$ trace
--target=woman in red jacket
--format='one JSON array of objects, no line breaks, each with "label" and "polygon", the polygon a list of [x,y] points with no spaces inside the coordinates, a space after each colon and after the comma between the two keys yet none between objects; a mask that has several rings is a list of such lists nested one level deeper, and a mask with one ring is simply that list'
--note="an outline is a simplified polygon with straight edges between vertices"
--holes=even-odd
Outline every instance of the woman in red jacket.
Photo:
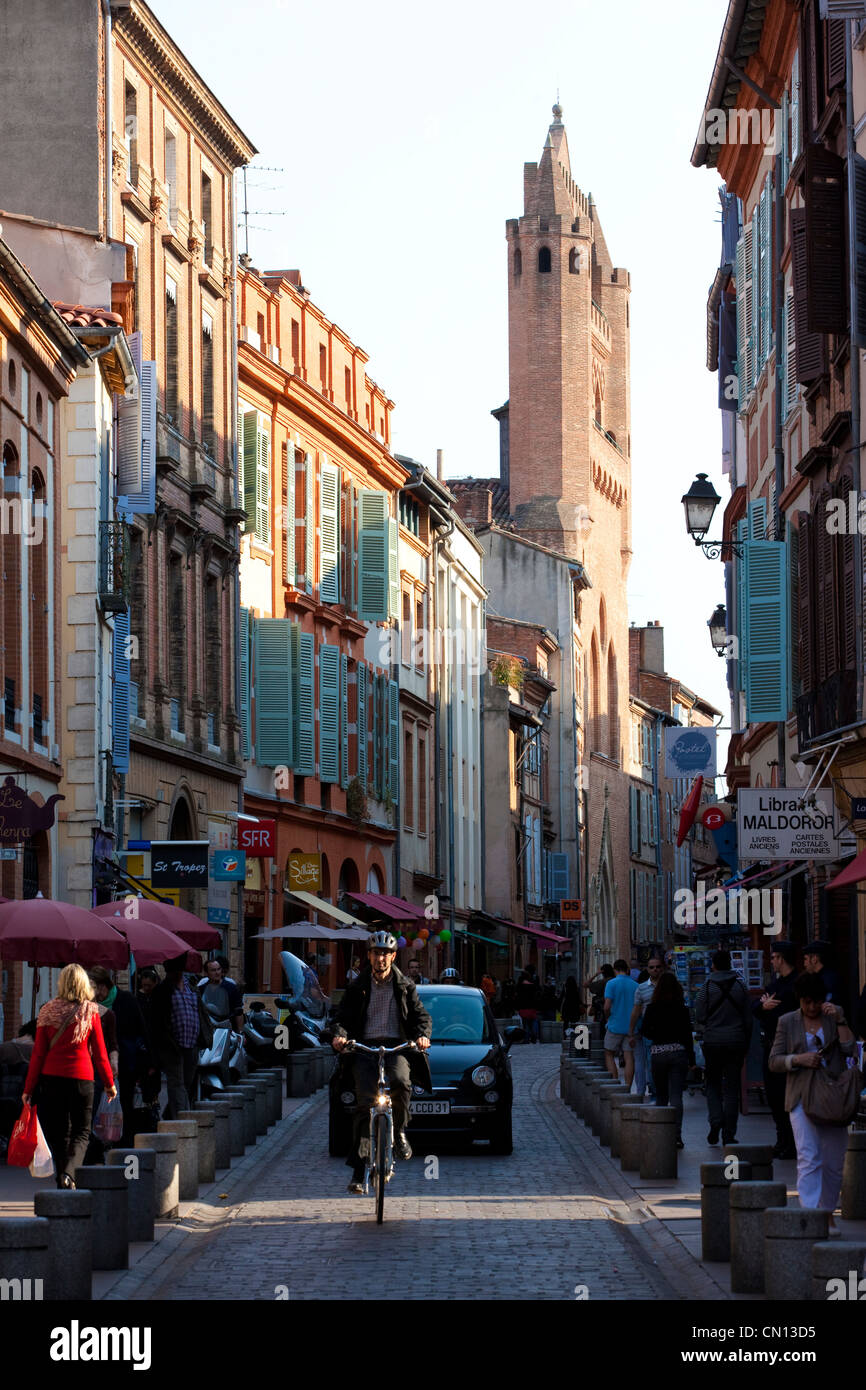
[{"label": "woman in red jacket", "polygon": [[83,967],[73,963],[61,970],[56,997],[41,1008],[37,1021],[36,1041],[25,1082],[23,1101],[29,1102],[38,1080],[38,1113],[45,1137],[53,1157],[58,1188],[75,1188],[73,1173],[84,1160],[90,1137],[95,1064],[110,1099],[117,1094],[91,983]]}]

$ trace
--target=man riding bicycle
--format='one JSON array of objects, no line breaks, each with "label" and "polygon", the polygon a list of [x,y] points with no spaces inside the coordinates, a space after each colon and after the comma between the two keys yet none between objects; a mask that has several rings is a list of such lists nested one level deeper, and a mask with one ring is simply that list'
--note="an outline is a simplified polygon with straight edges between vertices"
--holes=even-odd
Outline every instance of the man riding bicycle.
[{"label": "man riding bicycle", "polygon": [[[428,1092],[433,1088],[429,1065],[423,1053],[430,1045],[432,1019],[418,998],[415,983],[394,966],[397,943],[390,931],[378,930],[369,937],[368,961],[357,979],[346,988],[337,1012],[332,1047],[341,1054],[348,1039],[391,1047],[407,1041],[413,1041],[419,1050],[409,1055],[402,1053],[386,1058],[386,1073],[389,1079],[395,1134],[394,1148],[399,1157],[409,1160],[412,1151],[405,1134],[413,1082]],[[347,1164],[354,1170],[348,1191],[363,1194],[365,1166],[358,1149],[368,1123],[368,1112],[377,1092],[378,1063],[371,1054],[356,1054],[353,1059],[357,1110],[354,1117],[353,1139]]]}]

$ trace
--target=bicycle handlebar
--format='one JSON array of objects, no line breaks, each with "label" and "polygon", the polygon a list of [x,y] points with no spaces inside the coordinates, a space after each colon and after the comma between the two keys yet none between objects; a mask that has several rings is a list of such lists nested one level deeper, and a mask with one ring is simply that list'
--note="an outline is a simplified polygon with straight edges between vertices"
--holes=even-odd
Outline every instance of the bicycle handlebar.
[{"label": "bicycle handlebar", "polygon": [[386,1055],[399,1052],[403,1050],[417,1050],[417,1046],[415,1042],[411,1041],[406,1042],[396,1047],[386,1048],[380,1046],[376,1047],[369,1047],[352,1039],[347,1039],[344,1051],[360,1050],[366,1052],[376,1055],[383,1051]]}]

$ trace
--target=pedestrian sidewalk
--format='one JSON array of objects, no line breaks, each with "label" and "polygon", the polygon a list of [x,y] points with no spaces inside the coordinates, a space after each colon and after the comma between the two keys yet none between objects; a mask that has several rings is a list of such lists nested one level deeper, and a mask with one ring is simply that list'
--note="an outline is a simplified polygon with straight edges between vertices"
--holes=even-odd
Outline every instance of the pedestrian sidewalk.
[{"label": "pedestrian sidewalk", "polygon": [[[708,1121],[705,1096],[697,1092],[693,1095],[685,1094],[682,1135],[685,1148],[678,1153],[678,1175],[676,1179],[642,1181],[637,1173],[621,1171],[619,1159],[611,1159],[607,1149],[603,1149],[596,1138],[592,1139],[601,1159],[611,1164],[634,1193],[638,1209],[658,1219],[689,1255],[694,1258],[715,1282],[726,1298],[750,1300],[756,1296],[732,1294],[730,1290],[730,1265],[701,1261],[701,1199],[700,1168],[702,1164],[721,1161],[722,1145],[711,1147],[707,1144]],[[742,1144],[775,1144],[775,1128],[769,1109],[758,1109],[739,1117],[736,1140]],[[789,1205],[798,1206],[796,1160],[784,1161],[776,1159],[774,1163],[774,1180],[786,1182]],[[842,1233],[841,1239],[866,1241],[866,1220],[844,1221],[837,1215],[836,1219]]]}]

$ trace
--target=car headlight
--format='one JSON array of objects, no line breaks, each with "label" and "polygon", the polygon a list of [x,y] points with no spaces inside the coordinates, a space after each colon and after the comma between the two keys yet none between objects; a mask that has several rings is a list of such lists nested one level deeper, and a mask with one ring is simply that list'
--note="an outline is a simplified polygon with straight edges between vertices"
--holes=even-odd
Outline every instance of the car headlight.
[{"label": "car headlight", "polygon": [[341,1102],[345,1105],[350,1105],[355,1103],[355,1094],[348,1092],[343,1092],[340,1096]]},{"label": "car headlight", "polygon": [[479,1066],[474,1069],[471,1074],[471,1078],[474,1084],[479,1087],[486,1087],[491,1085],[495,1080],[495,1073],[493,1069],[487,1066]]},{"label": "car headlight", "polygon": [[489,1091],[485,1093],[484,1099],[487,1104],[495,1104],[499,1099],[499,1093],[495,1091]]}]

